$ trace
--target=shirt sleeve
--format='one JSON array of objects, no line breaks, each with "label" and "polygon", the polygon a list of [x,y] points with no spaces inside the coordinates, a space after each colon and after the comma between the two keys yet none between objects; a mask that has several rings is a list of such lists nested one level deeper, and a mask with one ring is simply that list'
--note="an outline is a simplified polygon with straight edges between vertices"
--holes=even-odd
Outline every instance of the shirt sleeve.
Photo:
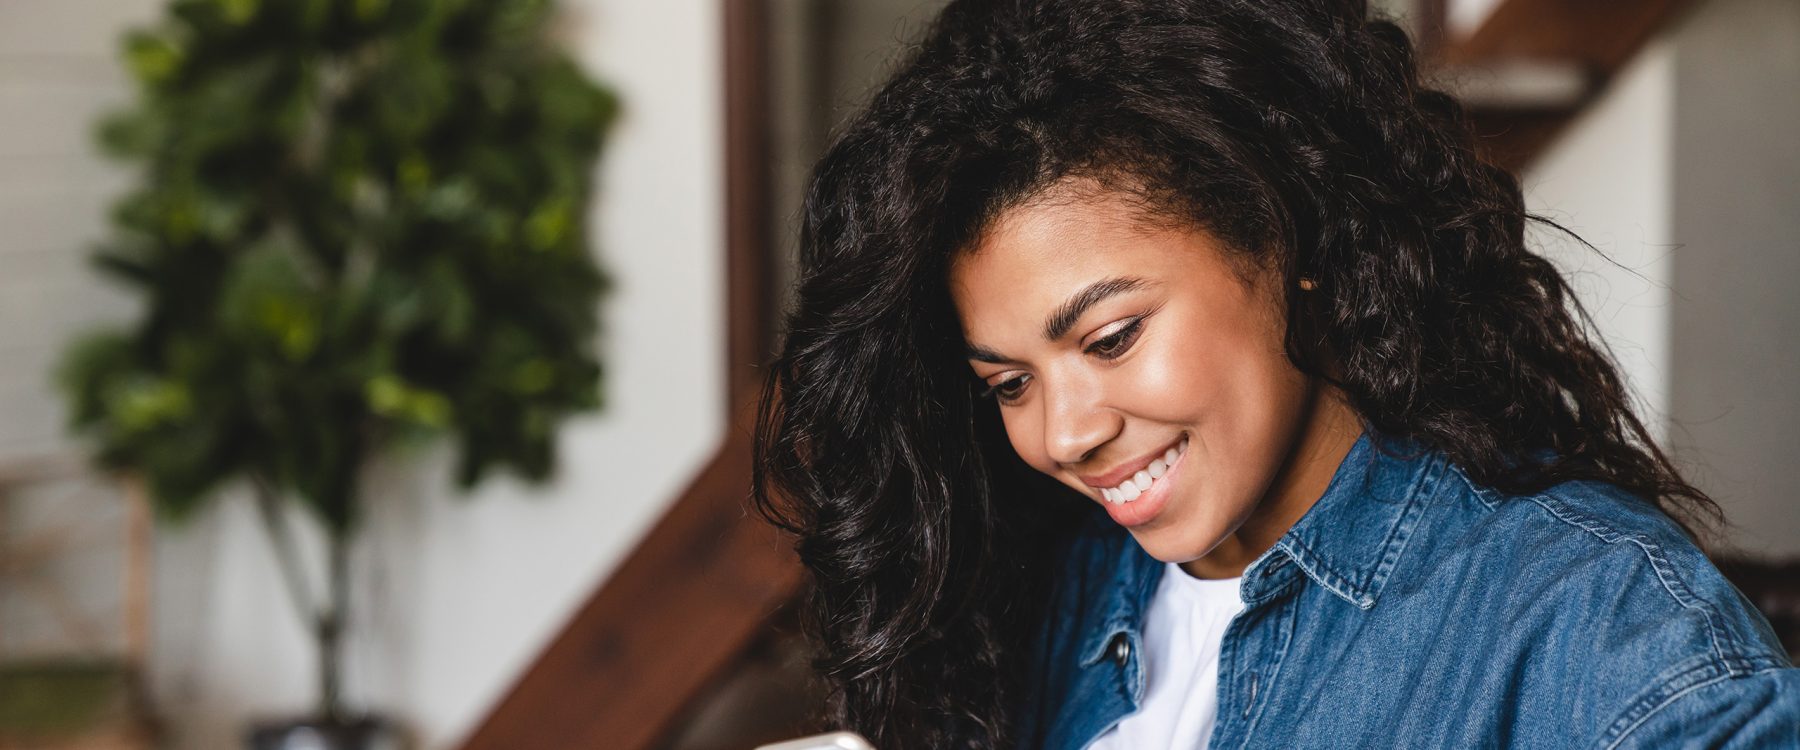
[{"label": "shirt sleeve", "polygon": [[1618,737],[1602,742],[1600,747],[1615,750],[1646,748],[1718,748],[1723,749],[1800,748],[1800,668],[1778,668],[1706,683],[1677,694],[1655,708],[1639,723]]}]

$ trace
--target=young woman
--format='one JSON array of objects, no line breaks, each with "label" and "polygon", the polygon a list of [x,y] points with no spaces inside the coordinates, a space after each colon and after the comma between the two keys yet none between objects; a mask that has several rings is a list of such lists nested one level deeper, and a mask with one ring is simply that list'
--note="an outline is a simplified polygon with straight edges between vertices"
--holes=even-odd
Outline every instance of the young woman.
[{"label": "young woman", "polygon": [[1351,0],[957,0],[818,165],[805,203],[802,282],[759,417],[756,498],[763,512],[793,532],[815,583],[808,608],[835,724],[867,734],[879,748],[1522,747],[1800,746],[1800,679],[1766,623],[1703,556],[1692,534],[1718,521],[1718,507],[1679,475],[1634,413],[1615,368],[1587,335],[1562,277],[1524,244],[1526,215],[1515,178],[1478,160],[1455,102],[1420,86],[1407,38]]}]

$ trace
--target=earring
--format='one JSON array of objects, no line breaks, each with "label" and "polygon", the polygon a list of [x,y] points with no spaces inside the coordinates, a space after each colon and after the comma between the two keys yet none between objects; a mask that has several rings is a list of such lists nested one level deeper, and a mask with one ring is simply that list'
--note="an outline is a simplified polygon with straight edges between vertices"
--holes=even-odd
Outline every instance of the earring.
[{"label": "earring", "polygon": [[1317,285],[1316,281],[1309,277],[1301,277],[1299,280],[1299,285],[1302,290],[1310,291],[1316,289]]}]

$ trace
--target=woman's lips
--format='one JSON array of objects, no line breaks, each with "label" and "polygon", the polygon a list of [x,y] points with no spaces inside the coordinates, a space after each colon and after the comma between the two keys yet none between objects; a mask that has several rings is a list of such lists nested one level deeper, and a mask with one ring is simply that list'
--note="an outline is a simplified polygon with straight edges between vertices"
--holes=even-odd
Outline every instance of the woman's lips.
[{"label": "woman's lips", "polygon": [[1170,502],[1178,483],[1185,474],[1185,467],[1189,464],[1188,455],[1192,449],[1191,445],[1181,452],[1176,462],[1167,468],[1163,477],[1156,479],[1149,489],[1134,500],[1118,502],[1103,502],[1103,506],[1116,523],[1128,528],[1138,527],[1149,523],[1159,516]]},{"label": "woman's lips", "polygon": [[1101,481],[1112,481],[1110,485],[1091,483],[1090,487],[1097,489],[1104,500],[1110,503],[1134,502],[1140,495],[1153,490],[1154,484],[1160,482],[1166,471],[1179,463],[1188,446],[1188,441],[1184,436],[1174,444],[1157,453],[1139,459],[1103,476],[1109,478]]}]

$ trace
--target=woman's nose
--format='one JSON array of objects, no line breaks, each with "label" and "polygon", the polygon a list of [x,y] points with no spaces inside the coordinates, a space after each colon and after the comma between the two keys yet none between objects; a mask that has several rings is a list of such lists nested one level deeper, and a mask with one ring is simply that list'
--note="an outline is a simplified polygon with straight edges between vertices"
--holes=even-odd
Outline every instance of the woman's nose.
[{"label": "woman's nose", "polygon": [[1098,383],[1087,379],[1075,379],[1046,388],[1044,424],[1046,449],[1051,459],[1065,466],[1079,465],[1089,459],[1096,448],[1117,435],[1123,420],[1104,404],[1103,392]]}]

